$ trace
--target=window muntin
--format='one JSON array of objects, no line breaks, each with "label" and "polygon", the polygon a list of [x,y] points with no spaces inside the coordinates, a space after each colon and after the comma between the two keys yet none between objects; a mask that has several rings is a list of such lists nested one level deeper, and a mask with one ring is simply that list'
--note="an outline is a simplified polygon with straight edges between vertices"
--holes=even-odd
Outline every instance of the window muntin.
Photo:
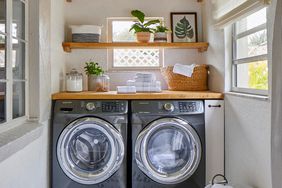
[{"label": "window muntin", "polygon": [[6,0],[0,0],[0,33],[5,33],[6,31]]},{"label": "window muntin", "polygon": [[27,58],[26,53],[27,53],[26,20],[27,0],[20,0],[6,1],[0,0],[0,5],[6,5],[0,7],[0,123],[9,122],[14,119],[21,117],[25,118],[26,114],[26,104],[27,78],[26,80],[27,64],[26,66]]},{"label": "window muntin", "polygon": [[[118,49],[108,50],[108,60],[110,63],[110,69],[140,69],[144,68],[147,69],[158,68],[163,65],[163,50],[152,48],[154,49],[144,48],[145,49],[137,48],[127,48],[125,49]],[[108,42],[136,42],[136,36],[133,31],[129,32],[130,27],[133,25],[135,20],[131,18],[108,18],[108,31],[109,35]],[[147,18],[147,20],[156,19],[164,20],[162,18]],[[151,37],[151,42],[153,41],[153,37]]]},{"label": "window muntin", "polygon": [[233,61],[232,90],[234,91],[246,93],[266,95],[268,94],[268,64],[267,55],[268,51],[267,46],[267,39],[266,16],[266,8],[265,8],[247,17],[240,20],[233,25]]}]

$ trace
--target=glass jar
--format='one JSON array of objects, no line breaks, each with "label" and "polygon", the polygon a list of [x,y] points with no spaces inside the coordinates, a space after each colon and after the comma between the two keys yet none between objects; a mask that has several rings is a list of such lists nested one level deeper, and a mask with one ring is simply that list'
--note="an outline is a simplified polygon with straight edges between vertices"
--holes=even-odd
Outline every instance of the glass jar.
[{"label": "glass jar", "polygon": [[102,92],[108,92],[110,89],[110,79],[108,75],[98,75],[100,76],[92,75],[88,75],[88,89],[89,91]]},{"label": "glass jar", "polygon": [[68,72],[66,75],[66,91],[69,92],[79,92],[83,91],[83,77],[82,73],[77,73],[79,72],[75,69],[72,69],[69,74]]}]

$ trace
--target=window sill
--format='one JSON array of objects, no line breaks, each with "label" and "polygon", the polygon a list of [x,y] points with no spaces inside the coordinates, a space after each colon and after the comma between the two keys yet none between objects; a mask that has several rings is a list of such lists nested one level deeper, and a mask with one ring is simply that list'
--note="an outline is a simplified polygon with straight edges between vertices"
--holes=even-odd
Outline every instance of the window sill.
[{"label": "window sill", "polygon": [[4,132],[0,133],[0,163],[25,147],[32,142],[39,138],[42,133],[43,129],[43,128],[42,124],[35,122],[25,122],[23,124]]},{"label": "window sill", "polygon": [[270,100],[269,96],[260,95],[250,94],[235,92],[227,92],[224,94],[228,96],[228,95],[247,98],[258,100],[264,101],[268,101]]}]

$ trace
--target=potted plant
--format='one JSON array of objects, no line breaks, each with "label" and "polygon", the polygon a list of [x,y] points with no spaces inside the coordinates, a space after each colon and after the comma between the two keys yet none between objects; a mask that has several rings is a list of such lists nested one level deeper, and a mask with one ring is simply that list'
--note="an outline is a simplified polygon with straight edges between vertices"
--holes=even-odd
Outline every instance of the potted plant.
[{"label": "potted plant", "polygon": [[88,90],[91,91],[101,92],[105,92],[109,91],[109,78],[108,76],[104,74],[104,70],[101,68],[97,62],[90,61],[84,63],[86,64],[84,68],[86,73],[88,77]]},{"label": "potted plant", "polygon": [[166,42],[168,41],[167,39],[167,35],[169,31],[170,33],[170,30],[162,24],[161,24],[155,28],[154,31],[154,42]]},{"label": "potted plant", "polygon": [[138,10],[134,10],[130,12],[133,17],[136,17],[138,21],[134,24],[132,26],[129,31],[135,30],[134,31],[137,37],[137,41],[140,42],[146,43],[150,41],[150,37],[152,32],[153,34],[153,29],[149,27],[155,24],[160,23],[160,21],[159,20],[155,20],[145,21],[145,15],[142,11]]}]

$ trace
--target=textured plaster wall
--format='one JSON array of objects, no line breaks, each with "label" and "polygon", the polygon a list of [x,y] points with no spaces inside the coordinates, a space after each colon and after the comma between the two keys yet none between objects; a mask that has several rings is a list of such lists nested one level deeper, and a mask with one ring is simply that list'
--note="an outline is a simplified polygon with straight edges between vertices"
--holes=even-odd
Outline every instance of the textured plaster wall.
[{"label": "textured plaster wall", "polygon": [[[256,99],[226,94],[225,97],[225,164],[225,170],[227,177],[233,185],[236,185],[240,188],[250,187],[259,188],[271,188],[271,177],[270,154],[270,141],[271,115],[270,102]],[[205,57],[207,62],[212,65],[215,73],[210,80],[211,84],[213,90],[222,91],[230,91],[231,85],[230,76],[231,44],[230,28],[226,28],[226,34],[225,38],[223,30],[216,30],[213,26],[211,7],[211,1],[205,1],[203,9],[205,21],[203,27],[205,31],[204,37],[211,45]],[[272,10],[274,5],[271,5],[268,17],[268,25],[269,33],[272,32],[271,24],[273,19]],[[271,58],[269,61],[270,74],[271,72]]]},{"label": "textured plaster wall", "polygon": [[[135,0],[121,0],[117,1],[113,0],[96,1],[90,0],[84,0],[80,1],[74,1],[71,3],[65,3],[65,23],[66,31],[69,31],[68,26],[78,24],[94,24],[103,25],[102,41],[106,41],[107,24],[105,19],[108,17],[130,17],[130,11],[134,9],[139,9],[145,12],[148,17],[164,17],[166,25],[170,27],[170,12],[197,12],[198,16],[198,21],[199,39],[202,40],[202,20],[201,3],[198,3],[194,0],[179,0],[175,1],[167,0],[141,0],[143,1]],[[100,63],[106,70],[107,66],[107,50],[73,50],[73,52],[66,54],[66,70],[69,71],[73,68],[77,68],[80,72],[84,72],[83,70],[84,62],[92,58]],[[197,50],[185,50],[166,49],[164,55],[164,66],[171,65],[176,63],[189,64],[196,63],[200,64],[205,63],[204,53],[198,53]],[[110,75],[111,80],[111,89],[115,90],[117,85],[125,85],[126,80],[130,79],[134,76],[135,72],[109,72],[106,74]],[[167,87],[158,71],[154,71],[159,79],[163,81],[163,89],[167,88]],[[86,80],[84,83],[84,87],[86,90]],[[71,39],[68,34],[67,40]]]},{"label": "textured plaster wall", "polygon": [[64,40],[65,34],[64,27],[65,23],[64,10],[64,1],[51,0],[51,30],[50,34],[51,40],[51,61],[51,91],[52,93],[64,90],[64,79],[63,81],[65,74],[65,54],[61,45]]},{"label": "textured plaster wall", "polygon": [[[63,11],[63,3],[59,4],[54,0],[29,0],[30,6],[30,29],[29,37],[30,53],[30,71],[34,73],[30,78],[30,82],[29,82],[31,90],[30,95],[30,114],[31,118],[37,118],[42,126],[37,128],[40,129],[40,136],[20,150],[15,153],[0,163],[0,180],[0,188],[49,188],[49,182],[49,133],[51,105],[51,91],[59,91],[59,82],[56,80],[64,69],[64,64],[62,50],[56,47],[63,39],[58,39],[63,37],[63,27],[58,27],[65,21],[58,19],[56,23],[56,17],[64,17],[63,12],[60,12],[60,7]],[[55,63],[51,67],[51,56],[53,60],[57,59],[61,63],[58,70]],[[51,19],[51,6],[53,7],[52,12],[53,16]],[[51,22],[53,26],[51,36]],[[14,150],[11,144],[9,149]],[[52,55],[51,52],[51,46],[52,48]]]}]

